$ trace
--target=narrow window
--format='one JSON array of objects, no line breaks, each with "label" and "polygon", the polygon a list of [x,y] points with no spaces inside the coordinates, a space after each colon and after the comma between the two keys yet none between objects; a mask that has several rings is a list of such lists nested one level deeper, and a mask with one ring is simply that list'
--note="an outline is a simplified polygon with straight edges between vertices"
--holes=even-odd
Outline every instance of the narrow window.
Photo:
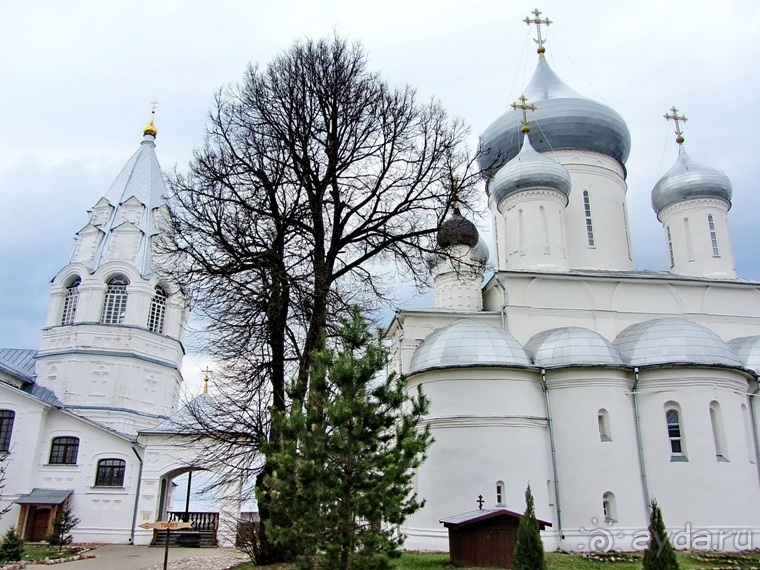
[{"label": "narrow window", "polygon": [[587,234],[588,246],[594,248],[595,244],[592,219],[591,215],[590,200],[588,191],[583,191],[583,197]]},{"label": "narrow window", "polygon": [[666,412],[667,431],[671,450],[671,461],[681,461],[685,460],[684,445],[680,420],[680,415],[678,410],[670,407]]},{"label": "narrow window", "polygon": [[603,493],[602,502],[603,510],[605,522],[610,523],[617,521],[616,502],[614,493],[610,492]]},{"label": "narrow window", "polygon": [[710,235],[712,250],[714,258],[720,256],[718,247],[717,236],[716,234],[714,220],[712,215],[708,215],[708,223]]},{"label": "narrow window", "polygon": [[69,325],[73,323],[78,303],[79,291],[78,287],[81,283],[81,279],[77,275],[67,287],[64,302],[61,321],[61,325]]},{"label": "narrow window", "polygon": [[0,452],[6,453],[10,451],[10,443],[15,417],[15,412],[10,410],[0,410]]},{"label": "narrow window", "polygon": [[751,423],[748,409],[746,405],[743,403],[741,407],[745,432],[745,437],[747,446],[749,462],[754,464],[756,461],[756,456]]},{"label": "narrow window", "polygon": [[103,459],[98,462],[95,485],[98,486],[112,486],[119,487],[123,486],[125,473],[126,461],[119,459]]},{"label": "narrow window", "polygon": [[547,485],[547,495],[549,498],[549,506],[553,506],[555,502],[554,499],[554,489],[552,483],[552,482],[549,478],[546,483]]},{"label": "narrow window", "polygon": [[496,506],[504,506],[504,485],[503,481],[498,481],[496,484]]},{"label": "narrow window", "polygon": [[717,461],[728,461],[728,457],[726,441],[720,405],[716,400],[710,403],[709,409],[714,441],[716,456]]},{"label": "narrow window", "polygon": [[58,464],[75,465],[77,461],[79,443],[79,439],[75,437],[55,437],[52,442],[49,460],[49,464]]},{"label": "narrow window", "polygon": [[666,226],[667,239],[669,252],[670,262],[670,267],[673,268],[674,266],[674,256],[673,247],[670,228],[669,226]]},{"label": "narrow window", "polygon": [[612,441],[610,427],[609,414],[606,409],[600,409],[598,412],[598,424],[600,439],[603,443],[604,442]]},{"label": "narrow window", "polygon": [[687,249],[688,261],[692,263],[695,259],[692,238],[690,230],[690,222],[688,218],[684,218],[684,233],[686,241]]},{"label": "narrow window", "polygon": [[101,323],[106,324],[122,324],[125,316],[127,300],[127,287],[130,283],[126,277],[120,275],[110,279],[107,284],[107,288],[101,318]]},{"label": "narrow window", "polygon": [[148,320],[148,329],[152,332],[162,334],[163,332],[167,295],[165,290],[162,286],[158,285],[155,288],[155,294],[152,300]]},{"label": "narrow window", "polygon": [[622,204],[622,208],[626,241],[627,249],[629,260],[632,260],[632,251],[630,239],[629,225],[628,222],[626,205],[624,201]]},{"label": "narrow window", "polygon": [[518,213],[518,252],[520,256],[524,255],[524,227],[523,210],[519,208]]},{"label": "narrow window", "polygon": [[549,233],[547,220],[544,206],[540,206],[539,209],[544,236],[545,243],[544,244],[544,255],[549,255],[550,253]]}]

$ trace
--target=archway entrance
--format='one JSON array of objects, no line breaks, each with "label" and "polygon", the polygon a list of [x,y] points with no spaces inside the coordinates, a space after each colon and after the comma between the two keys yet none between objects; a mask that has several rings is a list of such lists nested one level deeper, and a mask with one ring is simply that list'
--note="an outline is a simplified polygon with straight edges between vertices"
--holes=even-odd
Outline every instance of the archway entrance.
[{"label": "archway entrance", "polygon": [[[220,513],[199,500],[199,492],[204,486],[202,479],[209,472],[201,468],[195,467],[181,467],[168,472],[160,477],[160,491],[158,513],[158,520],[188,522],[192,523],[192,528],[175,531],[169,533],[170,546],[211,547],[217,546]],[[166,531],[154,530],[153,540],[150,545],[164,545],[166,538]]]}]

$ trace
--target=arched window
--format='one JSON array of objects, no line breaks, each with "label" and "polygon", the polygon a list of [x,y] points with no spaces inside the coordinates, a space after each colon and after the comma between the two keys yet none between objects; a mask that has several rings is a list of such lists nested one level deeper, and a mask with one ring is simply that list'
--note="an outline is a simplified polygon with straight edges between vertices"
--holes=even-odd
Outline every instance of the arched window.
[{"label": "arched window", "polygon": [[77,276],[71,280],[70,284],[66,287],[66,291],[61,320],[61,325],[69,325],[73,323],[77,308],[78,303],[79,291],[78,287],[81,283],[81,279]]},{"label": "arched window", "polygon": [[745,403],[741,405],[747,447],[749,460],[750,463],[756,463],[756,455],[752,428],[749,411]]},{"label": "arched window", "polygon": [[55,437],[52,441],[49,460],[49,464],[58,464],[75,465],[77,461],[79,442],[79,438],[75,437]]},{"label": "arched window", "polygon": [[587,234],[588,246],[592,248],[595,247],[594,233],[592,220],[591,213],[589,192],[584,190],[583,195],[584,209],[585,215]]},{"label": "arched window", "polygon": [[15,412],[10,410],[0,410],[0,452],[6,452],[10,451],[10,443],[15,417]]},{"label": "arched window", "polygon": [[496,506],[504,506],[504,489],[505,489],[503,481],[497,481],[496,486]]},{"label": "arched window", "polygon": [[685,448],[679,410],[672,404],[666,408],[666,416],[667,430],[671,451],[671,461],[686,461]]},{"label": "arched window", "polygon": [[101,323],[106,324],[122,324],[125,316],[127,301],[127,287],[129,283],[128,279],[122,275],[117,275],[108,281],[101,318]]},{"label": "arched window", "polygon": [[718,246],[717,237],[715,229],[714,219],[712,215],[708,215],[708,224],[710,235],[712,250],[714,257],[720,257]]},{"label": "arched window", "polygon": [[611,434],[609,414],[606,409],[600,409],[598,412],[598,424],[600,439],[603,443],[604,442],[612,441]]},{"label": "arched window", "polygon": [[602,500],[603,510],[605,522],[610,523],[617,521],[616,502],[614,493],[610,492],[607,492],[603,494]]},{"label": "arched window", "polygon": [[164,288],[160,285],[156,285],[155,290],[155,294],[152,300],[147,325],[149,330],[155,333],[162,334],[163,332],[166,307],[167,294]]},{"label": "arched window", "polygon": [[716,459],[719,461],[728,461],[728,457],[726,441],[720,405],[717,401],[711,401],[709,408],[710,416],[716,454]]},{"label": "arched window", "polygon": [[126,462],[120,459],[103,459],[98,461],[95,486],[106,486],[123,487]]}]

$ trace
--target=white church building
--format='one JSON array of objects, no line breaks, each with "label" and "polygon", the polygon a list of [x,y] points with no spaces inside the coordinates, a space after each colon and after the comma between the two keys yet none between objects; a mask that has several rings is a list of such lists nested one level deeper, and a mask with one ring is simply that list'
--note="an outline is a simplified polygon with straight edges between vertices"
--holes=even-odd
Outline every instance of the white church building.
[{"label": "white church building", "polygon": [[457,211],[439,229],[438,244],[452,255],[430,258],[435,294],[434,308],[398,311],[388,330],[395,370],[408,376],[410,390],[420,386],[432,403],[426,421],[435,440],[415,479],[415,490],[426,506],[405,523],[406,548],[447,550],[447,532],[439,520],[477,509],[480,495],[485,509],[525,510],[525,486],[531,485],[537,517],[553,524],[542,533],[547,550],[644,549],[650,500],[657,499],[678,548],[748,549],[760,546],[760,470],[757,429],[760,358],[760,284],[736,277],[727,217],[733,195],[730,180],[719,170],[693,161],[686,152],[677,110],[668,118],[675,119],[679,159],[652,189],[652,207],[662,225],[662,243],[670,258],[670,272],[634,269],[626,205],[626,161],[632,141],[624,119],[611,108],[580,95],[560,79],[547,63],[539,34],[538,62],[522,99],[490,125],[481,136],[480,168],[487,174],[486,192],[495,236],[494,273],[482,284],[489,253],[475,226]]}]

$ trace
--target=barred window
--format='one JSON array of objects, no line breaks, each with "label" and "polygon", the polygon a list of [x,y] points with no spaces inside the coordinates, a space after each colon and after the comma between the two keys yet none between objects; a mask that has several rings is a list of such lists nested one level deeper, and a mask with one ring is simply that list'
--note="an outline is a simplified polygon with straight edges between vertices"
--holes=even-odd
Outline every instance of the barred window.
[{"label": "barred window", "polygon": [[10,410],[0,410],[0,452],[8,452],[10,449],[10,443],[15,417],[15,412]]},{"label": "barred window", "polygon": [[590,205],[590,200],[588,191],[584,191],[583,194],[584,207],[586,224],[588,247],[595,247],[595,244],[593,228]]},{"label": "barred window", "polygon": [[108,281],[101,318],[101,323],[106,324],[122,324],[125,316],[127,301],[127,293],[126,289],[129,284],[128,280],[124,275],[119,275],[112,278]]},{"label": "barred window", "polygon": [[149,330],[155,333],[162,334],[163,332],[166,307],[167,294],[165,290],[162,286],[158,285],[155,288],[155,294],[152,300],[147,325]]},{"label": "barred window", "polygon": [[77,275],[67,287],[61,319],[61,325],[69,325],[73,323],[77,308],[78,303],[79,291],[78,287],[81,283],[81,279]]},{"label": "barred window", "polygon": [[51,450],[50,453],[49,464],[58,464],[75,465],[77,461],[79,442],[79,438],[73,437],[57,437],[52,440]]},{"label": "barred window", "polygon": [[125,473],[126,461],[119,459],[103,459],[98,462],[95,485],[98,486],[112,486],[119,487],[123,486]]},{"label": "barred window", "polygon": [[717,236],[716,234],[714,220],[712,215],[708,215],[708,223],[711,241],[713,256],[718,257],[720,256],[718,247]]}]

